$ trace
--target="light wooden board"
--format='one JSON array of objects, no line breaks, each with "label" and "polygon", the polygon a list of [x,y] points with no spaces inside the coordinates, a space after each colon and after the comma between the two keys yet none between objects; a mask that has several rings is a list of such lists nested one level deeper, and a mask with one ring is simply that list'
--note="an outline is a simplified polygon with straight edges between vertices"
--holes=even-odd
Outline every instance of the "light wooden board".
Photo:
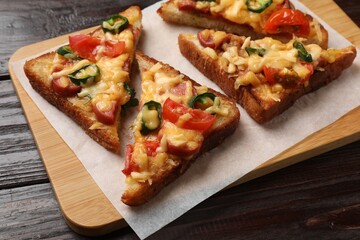
[{"label": "light wooden board", "polygon": [[[52,185],[65,219],[73,230],[81,234],[91,236],[102,235],[126,226],[125,221],[102,192],[72,151],[52,127],[22,87],[10,66],[11,63],[26,57],[42,52],[67,40],[67,36],[62,36],[27,46],[18,50],[11,58],[9,62],[9,70],[16,90],[21,102]],[[357,107],[334,123],[306,138],[306,139],[263,164],[233,184],[239,184],[309,158],[358,140],[360,139],[360,107]],[[308,0],[301,1],[355,45],[360,47],[360,30],[343,11],[331,0],[314,1]],[[92,29],[87,29],[80,32],[85,33]]]}]

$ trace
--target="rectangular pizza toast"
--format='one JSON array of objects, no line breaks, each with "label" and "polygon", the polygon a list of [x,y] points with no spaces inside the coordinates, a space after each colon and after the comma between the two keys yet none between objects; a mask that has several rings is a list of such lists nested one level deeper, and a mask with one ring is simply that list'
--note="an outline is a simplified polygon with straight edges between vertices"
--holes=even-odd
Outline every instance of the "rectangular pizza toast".
[{"label": "rectangular pizza toast", "polygon": [[204,30],[196,34],[180,34],[178,40],[181,53],[186,58],[201,72],[220,87],[226,94],[238,102],[257,123],[265,123],[277,116],[293,105],[295,101],[304,95],[316,90],[338,78],[345,69],[350,67],[356,56],[356,49],[353,45],[340,50],[331,49],[325,50],[315,44],[303,44],[300,39],[292,39],[287,43],[283,43],[268,37],[252,41],[250,37],[238,36],[220,31]]}]

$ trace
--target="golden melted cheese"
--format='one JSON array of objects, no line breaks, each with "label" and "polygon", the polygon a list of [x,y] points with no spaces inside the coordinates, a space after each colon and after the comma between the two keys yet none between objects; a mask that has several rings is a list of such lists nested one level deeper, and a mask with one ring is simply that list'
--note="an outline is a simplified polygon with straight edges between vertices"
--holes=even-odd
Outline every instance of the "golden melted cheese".
[{"label": "golden melted cheese", "polygon": [[207,8],[210,9],[211,14],[215,16],[219,15],[228,20],[240,24],[247,24],[251,26],[255,31],[259,32],[263,32],[263,27],[267,18],[270,14],[276,10],[276,7],[284,2],[284,0],[273,0],[271,5],[264,10],[263,12],[259,13],[252,12],[248,10],[246,4],[246,0],[219,0],[215,2],[197,1],[196,4],[196,9],[202,10]]},{"label": "golden melted cheese", "polygon": [[[168,153],[168,145],[172,146],[189,150],[189,151],[199,149],[204,139],[203,134],[199,131],[186,129],[182,128],[183,123],[187,121],[191,116],[190,114],[183,114],[175,124],[167,120],[163,119],[160,129],[145,135],[141,134],[142,122],[143,118],[141,111],[136,118],[133,128],[135,140],[134,149],[132,155],[132,159],[140,168],[138,172],[133,172],[127,176],[127,183],[132,185],[137,183],[146,181],[151,185],[151,176],[155,174],[164,166],[168,167],[175,166],[184,159],[190,159],[193,155],[183,156],[179,156]],[[186,80],[183,74],[169,73],[160,62],[152,66],[146,71],[142,72],[142,88],[141,103],[143,104],[149,101],[155,101],[163,105],[167,98],[171,99],[186,106],[191,98],[196,94],[201,94],[208,91],[207,86],[194,86],[190,80]],[[214,105],[205,110],[225,117],[229,112],[227,106],[222,106],[220,98],[215,98]],[[155,151],[156,153],[150,156],[146,153],[146,142],[155,141],[159,144]]]},{"label": "golden melted cheese", "polygon": [[[111,108],[111,101],[116,101],[119,105],[123,105],[128,101],[130,97],[124,87],[124,83],[129,80],[129,72],[124,69],[125,64],[128,64],[128,61],[132,59],[134,51],[134,37],[132,28],[128,27],[118,34],[112,34],[109,32],[104,33],[102,30],[98,30],[92,33],[92,36],[100,39],[100,45],[95,48],[96,56],[95,55],[96,64],[99,69],[100,73],[96,78],[96,83],[84,86],[82,86],[81,92],[75,97],[69,97],[68,99],[70,102],[78,107],[90,112],[92,111],[91,105],[94,104],[104,110]],[[50,81],[55,78],[67,77],[71,73],[91,63],[90,61],[85,59],[81,60],[69,60],[58,54],[56,54],[53,61],[53,72],[50,77]],[[121,55],[114,57],[109,57],[102,55],[106,48],[104,43],[109,42],[116,43],[120,41],[125,42],[125,49]],[[129,19],[129,25],[137,28],[141,28],[141,13],[140,13],[132,8],[130,8],[121,14]],[[104,128],[103,124],[97,122],[90,128],[93,129]],[[96,120],[95,116],[91,117]],[[67,62],[66,66],[63,62]],[[54,72],[55,68],[58,70]]]},{"label": "golden melted cheese", "polygon": [[[278,82],[275,88],[267,83],[263,72],[265,67],[280,69],[282,73],[286,75],[286,72],[293,72],[299,79],[299,84],[307,85],[308,81],[300,82],[300,80],[305,79],[311,74],[310,70],[304,63],[299,56],[297,49],[293,47],[294,41],[303,41],[300,38],[291,40],[287,43],[283,43],[277,40],[268,37],[257,40],[252,40],[249,38],[233,36],[233,42],[227,43],[226,40],[220,48],[214,49],[207,47],[203,47],[195,35],[191,35],[188,39],[194,43],[198,47],[207,55],[218,63],[221,68],[231,76],[235,78],[234,86],[235,90],[242,86],[252,85],[261,96],[266,99],[272,99],[276,101],[280,100],[280,95],[284,89]],[[304,45],[306,51],[311,55],[313,60],[312,64],[315,70],[319,61],[322,57],[331,63],[335,60],[338,52],[330,49],[324,50],[317,44]],[[258,49],[264,49],[265,53],[261,56],[255,53],[249,55],[246,51],[247,47]],[[266,88],[262,85],[268,85]],[[212,30],[213,34],[216,32]]]},{"label": "golden melted cheese", "polygon": [[[161,70],[162,66],[159,62],[147,72],[143,73],[142,90],[142,96],[141,98],[143,103],[153,100],[163,104],[167,98],[171,98],[173,100],[182,104],[187,104],[189,100],[194,96],[192,91],[193,87],[191,81],[185,81],[183,75],[170,75],[166,72]],[[186,94],[176,94],[176,90],[172,91],[180,84],[186,84]]]}]

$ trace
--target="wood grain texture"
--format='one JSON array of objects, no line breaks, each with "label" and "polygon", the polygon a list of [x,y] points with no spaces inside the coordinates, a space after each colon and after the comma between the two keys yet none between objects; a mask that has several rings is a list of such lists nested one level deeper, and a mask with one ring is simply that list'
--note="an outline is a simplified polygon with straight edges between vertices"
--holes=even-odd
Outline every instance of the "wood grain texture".
[{"label": "wood grain texture", "polygon": [[[357,210],[360,197],[360,152],[355,150],[360,149],[360,142],[356,142],[301,163],[248,182],[224,191],[211,197],[172,223],[153,235],[149,239],[274,239],[356,239],[360,231],[352,229],[345,230],[336,220],[324,221],[322,225],[309,226],[308,222],[319,216],[334,216],[334,211],[341,212],[347,216],[352,217],[346,221],[340,222],[342,226],[352,226],[360,216]],[[86,239],[70,230],[64,222],[56,200],[54,200],[50,184],[41,184],[0,191],[0,239],[38,239],[42,238],[65,239]],[[134,233],[128,228],[104,236],[104,239],[138,239]],[[343,205],[354,210],[343,213]]]},{"label": "wood grain texture", "polygon": [[[359,157],[360,141],[346,146],[252,181],[240,185],[217,194],[206,201],[154,235],[149,239],[208,239],[358,239],[360,232],[356,230],[356,219],[360,219],[358,206],[360,197],[358,188],[359,184]],[[37,188],[43,184],[33,185],[32,177],[38,173],[32,169],[41,165],[39,156],[30,149],[29,152],[34,154],[27,168],[22,168],[23,163],[27,162],[27,151],[9,144],[1,150],[13,151],[13,154],[2,154],[0,150],[0,162],[2,171],[4,161],[8,166],[7,170],[0,172],[0,183],[12,178],[11,174],[3,175],[12,170],[17,175],[14,182],[9,185],[9,181],[0,188],[11,188],[0,191],[0,230],[0,239],[37,239],[41,238],[62,239],[85,239],[66,227],[62,217],[49,184],[39,195]],[[0,125],[3,131],[14,121],[13,131],[24,123],[24,117],[17,114],[21,112],[20,104],[12,101],[17,98],[11,93],[1,91],[5,85],[0,85],[1,93],[0,102],[5,104],[8,100],[13,106],[0,106]],[[106,236],[106,239],[138,239],[129,227]],[[23,1],[10,1],[0,0],[0,12],[9,7],[2,7],[6,4],[17,4]],[[349,5],[353,1],[337,0],[341,6],[345,5],[356,13],[356,7]],[[318,218],[331,219],[315,226],[306,226]],[[23,195],[22,190],[27,193],[27,201],[18,201],[17,193]],[[11,90],[11,84],[8,76],[2,78],[0,73],[1,78]],[[25,128],[19,127],[20,132],[24,131],[24,135],[32,135]],[[9,15],[15,16],[19,13],[15,7]],[[337,228],[344,225],[353,227],[351,229]],[[28,188],[14,188],[17,186],[32,185]],[[335,217],[340,212],[346,212],[343,216]],[[0,43],[0,50],[5,49],[4,45]],[[2,205],[5,198],[8,205]],[[12,36],[14,41],[20,36]],[[7,216],[5,221],[1,221],[3,216]],[[57,219],[47,223],[47,219]],[[28,44],[26,38],[22,43]],[[45,206],[48,211],[44,210],[41,205]],[[0,134],[0,142],[4,135]],[[10,164],[18,160],[18,164]],[[0,17],[0,22],[6,18]],[[37,209],[42,209],[40,215]],[[22,176],[27,178],[21,181]],[[28,40],[33,36],[29,35]]]},{"label": "wood grain texture", "polygon": [[13,187],[37,183],[48,182],[48,178],[38,153],[34,140],[22,111],[21,106],[13,88],[11,81],[0,81],[0,163],[0,189],[12,188]]}]

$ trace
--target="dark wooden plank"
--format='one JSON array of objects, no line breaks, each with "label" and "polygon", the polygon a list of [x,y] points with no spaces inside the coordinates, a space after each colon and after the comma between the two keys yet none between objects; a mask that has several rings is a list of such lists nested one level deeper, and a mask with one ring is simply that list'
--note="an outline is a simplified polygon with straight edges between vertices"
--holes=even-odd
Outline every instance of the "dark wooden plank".
[{"label": "dark wooden plank", "polygon": [[0,166],[0,189],[8,188],[42,182],[49,182],[41,160],[38,153],[34,140],[22,111],[20,103],[10,80],[5,81],[0,81]]},{"label": "dark wooden plank", "polygon": [[56,200],[55,200],[49,183],[45,184],[42,184],[12,189],[0,190],[0,239],[42,239],[46,238],[61,239],[86,239],[71,231],[64,221],[60,210]]},{"label": "dark wooden plank", "polygon": [[63,0],[56,1],[38,0],[36,2],[24,0],[15,0],[11,1],[5,0],[0,0],[0,43],[7,43],[5,44],[0,44],[0,80],[5,78],[8,74],[7,63],[11,55],[18,49],[29,44],[72,32],[100,24],[102,20],[113,14],[122,10],[129,5],[137,5],[143,8],[159,0],[146,0],[148,1],[136,0],[119,1],[113,0],[104,0],[100,1],[94,0],[83,1]]},{"label": "dark wooden plank", "polygon": [[359,204],[360,194],[360,141],[308,160],[249,182],[221,192],[208,199],[160,231],[154,234],[150,239],[305,239],[357,239],[360,235],[360,208]]},{"label": "dark wooden plank", "polygon": [[[360,154],[358,150],[360,146],[360,141],[346,146],[252,181],[224,191],[213,196],[152,236],[148,239],[290,239],[357,239],[360,233],[360,213],[359,209],[360,189]],[[65,239],[85,239],[70,230],[64,221],[49,184],[39,184],[30,186],[4,190],[0,190],[0,239],[37,239],[42,238]],[[129,227],[103,237],[107,239],[138,239]]]}]

